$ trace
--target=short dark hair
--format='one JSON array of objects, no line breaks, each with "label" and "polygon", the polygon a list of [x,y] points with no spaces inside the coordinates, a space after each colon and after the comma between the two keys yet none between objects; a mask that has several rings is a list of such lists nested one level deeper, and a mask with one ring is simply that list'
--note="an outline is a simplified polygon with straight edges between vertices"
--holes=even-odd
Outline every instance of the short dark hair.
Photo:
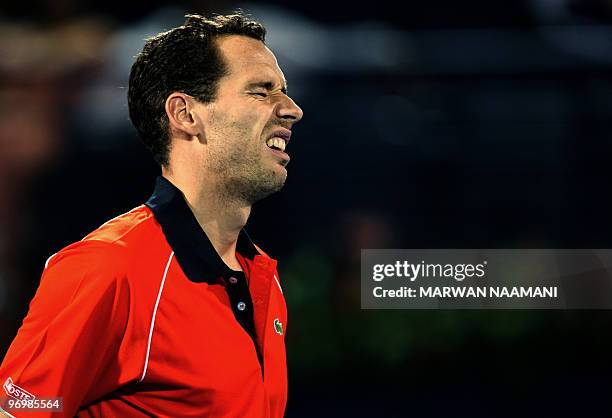
[{"label": "short dark hair", "polygon": [[149,38],[132,66],[129,79],[128,98],[129,115],[141,139],[153,155],[154,161],[163,166],[168,166],[169,160],[170,140],[168,126],[169,122],[165,110],[165,101],[172,92],[182,92],[190,95],[204,103],[214,101],[216,97],[218,82],[227,72],[227,65],[215,41],[218,37],[226,35],[242,35],[265,42],[266,30],[262,24],[249,18],[240,12],[228,15],[216,15],[209,17],[198,15],[186,15],[186,20],[183,25]]}]

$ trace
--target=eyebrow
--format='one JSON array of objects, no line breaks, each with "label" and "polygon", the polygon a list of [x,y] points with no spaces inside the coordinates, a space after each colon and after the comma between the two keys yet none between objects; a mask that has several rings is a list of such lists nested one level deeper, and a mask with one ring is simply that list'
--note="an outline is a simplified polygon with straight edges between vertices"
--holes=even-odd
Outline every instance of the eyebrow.
[{"label": "eyebrow", "polygon": [[[274,83],[270,81],[261,81],[259,82],[253,82],[248,84],[246,88],[255,88],[253,87],[263,88],[267,90],[273,90]],[[285,82],[283,87],[279,90],[285,94],[287,94],[287,83]]]}]

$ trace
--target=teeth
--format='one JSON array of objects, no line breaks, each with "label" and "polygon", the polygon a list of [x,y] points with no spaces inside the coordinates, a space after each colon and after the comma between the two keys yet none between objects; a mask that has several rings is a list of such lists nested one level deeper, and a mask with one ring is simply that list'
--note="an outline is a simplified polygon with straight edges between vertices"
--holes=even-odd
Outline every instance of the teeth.
[{"label": "teeth", "polygon": [[274,138],[268,139],[266,142],[267,146],[271,148],[274,147],[279,149],[284,152],[286,145],[286,143],[283,139],[274,137],[276,138]]},{"label": "teeth", "polygon": [[285,149],[285,145],[286,145],[285,141],[281,139],[277,139],[277,147],[282,151],[286,150]]}]

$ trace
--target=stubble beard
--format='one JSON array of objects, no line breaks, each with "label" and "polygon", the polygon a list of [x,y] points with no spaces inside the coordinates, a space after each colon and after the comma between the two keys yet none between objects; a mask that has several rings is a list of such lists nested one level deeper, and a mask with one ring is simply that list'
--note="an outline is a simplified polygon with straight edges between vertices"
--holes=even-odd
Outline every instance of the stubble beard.
[{"label": "stubble beard", "polygon": [[[241,204],[250,205],[280,190],[283,186],[286,180],[287,173],[285,169],[274,166],[266,161],[263,138],[253,139],[252,127],[255,121],[244,120],[238,121],[222,113],[214,112],[211,116],[210,125],[216,127],[212,129],[216,141],[220,141],[226,146],[220,147],[215,147],[214,155],[209,154],[209,169],[215,177],[220,197],[229,203],[237,201]],[[263,128],[263,132],[267,132],[271,124]]]},{"label": "stubble beard", "polygon": [[276,170],[272,167],[267,167],[257,146],[251,147],[245,144],[245,149],[234,148],[229,150],[220,158],[212,159],[210,168],[216,175],[218,180],[219,192],[226,201],[238,201],[250,205],[282,189],[286,179],[287,173],[285,169]]}]

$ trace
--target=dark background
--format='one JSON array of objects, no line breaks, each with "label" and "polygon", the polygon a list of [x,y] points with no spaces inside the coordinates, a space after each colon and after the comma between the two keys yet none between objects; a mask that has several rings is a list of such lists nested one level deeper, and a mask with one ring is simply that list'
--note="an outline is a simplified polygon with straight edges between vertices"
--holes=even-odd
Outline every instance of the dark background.
[{"label": "dark background", "polygon": [[27,310],[46,258],[116,215],[146,201],[159,170],[138,141],[128,119],[125,95],[130,64],[146,37],[180,24],[185,12],[227,12],[239,6],[267,25],[269,42],[289,82],[290,93],[306,113],[288,148],[292,158],[285,190],[255,206],[247,230],[279,263],[289,310],[287,337],[290,389],[287,417],[395,417],[610,416],[612,314],[608,311],[363,311],[359,299],[360,248],[611,248],[610,192],[612,143],[612,1],[535,0],[454,2],[437,0],[409,2],[400,7],[386,0],[368,3],[315,1],[250,3],[216,2],[95,2],[66,0],[7,3],[0,7],[0,309],[1,353],[6,351]]}]

